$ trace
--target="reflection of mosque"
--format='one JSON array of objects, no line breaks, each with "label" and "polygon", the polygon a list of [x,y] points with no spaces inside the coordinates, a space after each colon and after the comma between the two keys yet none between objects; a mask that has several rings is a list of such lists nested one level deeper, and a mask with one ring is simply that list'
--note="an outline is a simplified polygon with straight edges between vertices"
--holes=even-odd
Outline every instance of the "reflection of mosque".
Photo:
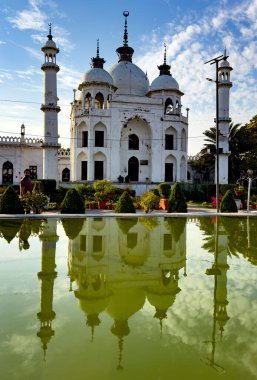
[{"label": "reflection of mosque", "polygon": [[113,318],[112,333],[118,337],[120,354],[118,368],[121,368],[121,359],[124,337],[130,333],[128,319],[143,307],[147,299],[151,305],[155,307],[154,317],[159,318],[161,325],[163,319],[167,317],[167,311],[174,303],[176,295],[180,290],[178,284],[180,269],[185,268],[186,260],[186,237],[185,226],[186,220],[182,219],[174,224],[174,219],[168,218],[155,219],[145,218],[122,219],[102,218],[87,218],[77,237],[69,243],[69,256],[68,263],[71,282],[76,282],[77,288],[74,292],[81,308],[86,316],[86,324],[91,327],[92,341],[95,327],[101,323],[99,316],[103,311]]},{"label": "reflection of mosque", "polygon": [[[106,218],[78,219],[74,224],[74,219],[62,220],[63,227],[69,239],[68,258],[68,263],[71,288],[76,287],[74,293],[86,318],[86,324],[91,330],[91,338],[93,342],[95,328],[101,324],[100,313],[106,313],[114,320],[110,331],[118,337],[119,353],[119,363],[117,368],[121,368],[124,339],[130,332],[129,319],[142,308],[147,300],[154,308],[153,316],[159,320],[161,331],[163,319],[167,318],[167,311],[171,308],[180,289],[178,284],[180,272],[183,268],[186,276],[186,220],[182,218],[126,218],[122,219]],[[56,220],[52,219],[44,222],[40,237],[42,244],[42,268],[38,275],[41,282],[41,309],[38,315],[40,322],[40,328],[37,334],[42,342],[42,348],[46,351],[49,342],[54,333],[52,325],[55,315],[53,308],[53,293],[54,281],[57,274],[55,270],[55,253],[58,237],[56,233]],[[224,224],[222,224],[216,229],[214,249],[214,264],[206,273],[214,276],[213,311],[213,324],[211,341],[212,347],[211,357],[208,361],[212,367],[221,368],[215,360],[217,325],[221,336],[229,318],[227,312],[227,271],[229,267],[227,263],[227,257],[229,237],[225,232]]]}]

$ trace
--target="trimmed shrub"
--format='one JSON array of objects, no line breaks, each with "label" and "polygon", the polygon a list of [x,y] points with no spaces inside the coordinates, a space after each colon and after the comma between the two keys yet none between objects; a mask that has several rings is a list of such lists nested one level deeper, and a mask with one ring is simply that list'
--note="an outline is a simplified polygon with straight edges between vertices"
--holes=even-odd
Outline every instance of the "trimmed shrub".
[{"label": "trimmed shrub", "polygon": [[168,201],[168,207],[167,211],[169,212],[186,213],[187,211],[187,206],[184,194],[181,187],[179,183],[176,182],[171,192],[170,197]]},{"label": "trimmed shrub", "polygon": [[135,209],[133,203],[133,202],[128,192],[124,191],[117,203],[115,209],[115,213],[135,213]]},{"label": "trimmed shrub", "polygon": [[148,213],[152,211],[157,205],[159,205],[160,198],[151,191],[149,191],[147,192],[142,194],[140,202],[140,204],[146,213]]},{"label": "trimmed shrub", "polygon": [[12,186],[8,186],[5,191],[2,195],[1,198],[0,209],[0,213],[7,214],[24,214],[24,210],[23,208],[19,197]]},{"label": "trimmed shrub", "polygon": [[232,191],[232,194],[234,192],[236,185],[232,184],[221,184],[220,187],[220,193],[224,196],[227,191],[230,190]]},{"label": "trimmed shrub", "polygon": [[60,206],[61,212],[61,213],[66,214],[76,214],[74,213],[80,214],[84,214],[85,212],[84,205],[83,201],[76,189],[70,189],[66,194],[64,199]]},{"label": "trimmed shrub", "polygon": [[158,185],[158,189],[160,196],[165,198],[169,198],[171,190],[171,185],[168,183],[159,183]]},{"label": "trimmed shrub", "polygon": [[238,212],[238,211],[234,198],[233,192],[230,190],[228,190],[225,194],[223,198],[222,199],[220,206],[220,211],[223,212]]},{"label": "trimmed shrub", "polygon": [[15,238],[20,229],[22,225],[22,219],[15,219],[17,220],[11,219],[13,220],[0,219],[0,233],[5,240],[9,243]]}]

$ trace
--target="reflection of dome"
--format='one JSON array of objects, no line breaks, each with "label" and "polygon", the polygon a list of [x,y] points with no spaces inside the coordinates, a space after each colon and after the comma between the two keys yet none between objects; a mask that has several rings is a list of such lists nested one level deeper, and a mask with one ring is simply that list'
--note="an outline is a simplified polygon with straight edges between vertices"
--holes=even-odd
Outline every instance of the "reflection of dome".
[{"label": "reflection of dome", "polygon": [[150,88],[150,91],[167,90],[179,90],[179,86],[177,82],[172,76],[168,75],[161,75],[154,79],[153,81]]},{"label": "reflection of dome", "polygon": [[140,287],[133,287],[135,288],[129,287],[131,288],[115,289],[114,293],[110,300],[107,310],[108,314],[115,320],[126,320],[142,308],[144,304],[145,300],[145,290]]},{"label": "reflection of dome", "polygon": [[92,68],[83,75],[82,82],[101,82],[113,85],[113,80],[111,76],[107,71],[102,68]]},{"label": "reflection of dome", "polygon": [[122,61],[117,64],[113,65],[109,70],[114,82],[114,85],[118,88],[116,92],[118,94],[126,94],[134,95],[145,96],[149,90],[149,82],[147,77],[143,71],[137,66],[131,62],[127,61]]}]

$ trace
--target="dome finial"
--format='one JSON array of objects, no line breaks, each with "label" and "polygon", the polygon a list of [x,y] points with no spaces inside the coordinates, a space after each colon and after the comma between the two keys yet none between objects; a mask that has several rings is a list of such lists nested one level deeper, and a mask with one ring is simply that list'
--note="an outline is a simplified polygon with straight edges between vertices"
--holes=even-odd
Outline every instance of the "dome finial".
[{"label": "dome finial", "polygon": [[52,24],[50,23],[48,24],[49,28],[49,32],[48,36],[47,36],[49,40],[52,40],[52,34],[51,30]]},{"label": "dome finial", "polygon": [[99,54],[99,39],[97,39],[97,53],[96,57],[99,58],[100,57]]},{"label": "dome finial", "polygon": [[166,47],[166,43],[164,43],[164,65],[166,65],[166,54],[167,52]]},{"label": "dome finial", "polygon": [[228,57],[227,55],[226,46],[224,48],[224,60],[226,61]]},{"label": "dome finial", "polygon": [[127,24],[127,17],[129,16],[129,12],[128,11],[124,11],[123,14],[125,18],[124,33],[123,46],[128,46],[128,39]]}]

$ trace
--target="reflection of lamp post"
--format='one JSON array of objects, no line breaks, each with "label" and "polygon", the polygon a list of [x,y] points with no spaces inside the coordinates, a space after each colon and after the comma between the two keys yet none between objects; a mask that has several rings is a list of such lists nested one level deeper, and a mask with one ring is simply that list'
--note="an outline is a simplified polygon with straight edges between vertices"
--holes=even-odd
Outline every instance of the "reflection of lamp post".
[{"label": "reflection of lamp post", "polygon": [[209,78],[205,78],[209,81],[216,83],[216,208],[218,213],[219,211],[219,97],[218,90],[219,86],[218,75],[219,62],[224,59],[223,55],[217,57],[206,62],[205,63],[205,64],[209,63],[212,64],[210,65],[215,64],[216,68],[216,80],[213,80]]}]

